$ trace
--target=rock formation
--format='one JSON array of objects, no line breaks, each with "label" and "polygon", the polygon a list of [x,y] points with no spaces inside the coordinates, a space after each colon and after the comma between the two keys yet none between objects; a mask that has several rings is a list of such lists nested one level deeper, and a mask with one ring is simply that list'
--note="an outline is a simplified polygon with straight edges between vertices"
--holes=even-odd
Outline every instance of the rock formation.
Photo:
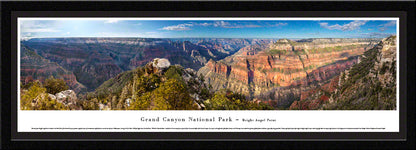
[{"label": "rock formation", "polygon": [[[297,42],[285,39],[281,39],[274,43],[259,45],[254,45],[249,47],[243,48],[235,54],[217,62],[211,60],[197,72],[206,77],[206,83],[212,86],[214,90],[223,89],[227,89],[244,94],[252,98],[257,98],[266,101],[281,101],[279,106],[291,104],[291,102],[300,97],[302,89],[313,83],[317,83],[327,81],[350,67],[357,62],[357,57],[363,53],[368,48],[373,46],[376,39],[358,40],[360,39],[344,39],[340,40],[332,39],[326,40],[322,39],[318,40]],[[290,100],[286,101],[282,96]],[[287,96],[288,94],[293,96]]]},{"label": "rock formation", "polygon": [[40,110],[49,110],[53,108],[59,108],[59,106],[61,106],[66,110],[82,110],[82,108],[78,103],[78,99],[75,92],[72,90],[66,90],[55,94],[55,95],[48,93],[43,93],[39,94],[36,98],[31,101],[31,105],[35,110],[39,109]]},{"label": "rock formation", "polygon": [[397,101],[396,96],[396,85],[397,87],[396,72],[397,67],[396,64],[396,36],[391,36],[381,41],[373,48],[365,52],[360,58],[360,63],[358,63],[351,68],[342,73],[339,77],[339,81],[335,90],[330,96],[329,101],[323,104],[321,108],[326,109],[360,110],[395,110]]},{"label": "rock formation", "polygon": [[[244,39],[163,39],[141,38],[33,38],[28,40],[22,41],[22,47],[27,47],[34,50],[34,52],[50,62],[55,63],[68,71],[72,72],[75,77],[71,80],[76,80],[81,83],[90,91],[92,91],[105,81],[124,71],[132,70],[139,66],[144,66],[147,62],[151,61],[155,58],[166,58],[173,65],[178,64],[187,68],[191,68],[197,70],[204,65],[211,59],[215,60],[219,60],[233,54],[241,48],[252,44],[265,42],[270,40]],[[22,70],[23,74],[31,70]]]},{"label": "rock formation", "polygon": [[67,106],[68,105],[72,105],[72,104],[76,105],[77,103],[77,98],[76,93],[72,90],[64,90],[66,91],[62,91],[56,94],[55,95],[57,101]]},{"label": "rock formation", "polygon": [[56,63],[49,61],[38,55],[33,51],[27,47],[23,46],[22,45],[20,55],[21,53],[20,62],[20,74],[21,82],[23,85],[36,80],[43,82],[51,76],[58,79],[63,79],[70,88],[77,92],[86,91],[86,87],[82,84],[77,81],[76,76],[72,72],[65,69]]}]

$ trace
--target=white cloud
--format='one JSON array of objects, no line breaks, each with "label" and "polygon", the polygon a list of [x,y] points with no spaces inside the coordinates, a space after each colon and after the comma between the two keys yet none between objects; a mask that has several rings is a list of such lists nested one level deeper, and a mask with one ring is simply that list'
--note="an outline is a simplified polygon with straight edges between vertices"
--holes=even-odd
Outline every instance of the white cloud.
[{"label": "white cloud", "polygon": [[325,22],[319,23],[322,28],[325,28],[331,30],[336,30],[349,31],[353,30],[358,29],[363,25],[366,24],[367,20],[356,20],[347,24],[341,25],[337,24],[329,26],[327,22]]},{"label": "white cloud", "polygon": [[33,28],[29,28],[21,31],[26,32],[60,32],[60,30],[57,30],[49,28],[37,28],[39,29]]},{"label": "white cloud", "polygon": [[222,21],[217,21],[213,23],[214,28],[215,27],[230,28],[253,28],[262,27],[261,25],[251,24],[240,24],[234,23],[232,24],[228,22]]},{"label": "white cloud", "polygon": [[284,23],[280,22],[272,25],[269,26],[271,27],[284,26],[288,24],[289,23]]},{"label": "white cloud", "polygon": [[[210,22],[198,23],[192,22],[175,25],[163,27],[163,28],[159,30],[173,30],[180,31],[187,30],[191,30],[191,27],[196,26],[200,26],[207,27],[209,26],[223,28],[254,28],[263,27],[263,26],[256,24],[246,24],[232,23],[225,21],[215,21],[211,23]],[[275,27],[278,26],[283,26],[288,24],[286,23],[277,23],[273,25],[268,25],[271,26]]]},{"label": "white cloud", "polygon": [[22,21],[20,25],[21,31],[23,33],[32,32],[30,33],[41,32],[60,32],[60,30],[56,29],[56,28],[53,23],[48,23],[50,24],[43,23],[39,21],[25,20],[27,21]]},{"label": "white cloud", "polygon": [[194,25],[190,23],[183,23],[185,24],[180,24],[176,25],[163,27],[161,30],[173,30],[178,31],[191,30],[190,27]]},{"label": "white cloud", "polygon": [[388,27],[395,26],[396,25],[396,21],[391,21],[385,24],[379,25],[378,28],[379,26],[378,30],[380,31],[384,31],[387,30]]},{"label": "white cloud", "polygon": [[204,22],[206,23],[201,23],[198,25],[205,26],[209,26],[214,25],[212,23],[208,23]]},{"label": "white cloud", "polygon": [[255,25],[251,24],[249,25],[244,25],[243,28],[245,27],[246,28],[252,28],[263,27],[259,25]]},{"label": "white cloud", "polygon": [[230,24],[229,22],[221,21],[217,21],[213,23],[213,26],[216,27],[223,27],[225,28],[231,25]]},{"label": "white cloud", "polygon": [[24,33],[23,35],[22,33],[22,38],[24,38],[33,37],[32,33]]}]

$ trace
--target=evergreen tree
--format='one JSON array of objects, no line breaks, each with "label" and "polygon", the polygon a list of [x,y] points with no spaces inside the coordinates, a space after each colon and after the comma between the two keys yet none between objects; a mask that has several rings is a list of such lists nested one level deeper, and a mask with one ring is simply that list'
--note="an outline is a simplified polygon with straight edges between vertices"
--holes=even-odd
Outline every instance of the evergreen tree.
[{"label": "evergreen tree", "polygon": [[52,75],[51,77],[45,80],[45,85],[44,85],[46,89],[47,94],[48,93],[55,94],[65,90],[69,89],[68,85],[66,85],[65,81],[61,79],[55,79]]},{"label": "evergreen tree", "polygon": [[175,79],[169,79],[153,92],[152,92],[155,98],[154,97],[155,107],[152,109],[159,110],[190,110],[197,109],[197,107],[193,100],[190,96],[184,84]]}]

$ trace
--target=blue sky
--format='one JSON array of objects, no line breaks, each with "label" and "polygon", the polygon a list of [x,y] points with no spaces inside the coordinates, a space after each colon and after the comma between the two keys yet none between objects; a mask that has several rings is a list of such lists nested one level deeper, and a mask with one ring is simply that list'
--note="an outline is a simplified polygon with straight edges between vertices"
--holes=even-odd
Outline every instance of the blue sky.
[{"label": "blue sky", "polygon": [[383,38],[396,33],[396,21],[388,20],[127,20],[107,19],[78,20],[74,19],[68,20],[20,20],[20,29],[21,37],[35,37],[39,38],[44,37],[136,37],[159,38],[368,38],[372,37],[379,38]]}]

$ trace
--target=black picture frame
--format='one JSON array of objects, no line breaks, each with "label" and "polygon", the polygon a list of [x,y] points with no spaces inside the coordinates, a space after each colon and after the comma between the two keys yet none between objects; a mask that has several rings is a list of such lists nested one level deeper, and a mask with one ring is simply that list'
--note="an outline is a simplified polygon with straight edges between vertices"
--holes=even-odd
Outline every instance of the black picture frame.
[{"label": "black picture frame", "polygon": [[[206,146],[214,149],[227,146],[248,148],[252,147],[271,148],[277,147],[290,148],[308,148],[314,145],[325,147],[338,147],[338,144],[331,142],[324,145],[323,141],[347,141],[342,144],[349,146],[377,147],[377,149],[406,148],[414,146],[414,114],[414,98],[409,98],[411,91],[407,92],[413,85],[408,82],[413,81],[414,73],[410,68],[411,61],[408,57],[415,53],[409,49],[414,49],[414,43],[409,39],[414,39],[414,3],[404,2],[2,2],[2,17],[1,21],[2,29],[2,99],[1,103],[2,121],[2,147],[7,149],[24,148],[55,148],[66,147],[74,149],[93,148],[146,148],[150,147],[169,148],[190,148]],[[400,17],[400,23],[400,111],[400,133],[354,133],[289,133],[285,132],[271,133],[185,133],[143,133],[139,135],[131,133],[17,133],[16,124],[17,114],[16,101],[17,91],[14,77],[16,77],[16,46],[17,18],[22,16],[32,17],[139,17],[266,17]],[[210,145],[212,141],[223,141],[215,146]],[[112,147],[104,141],[116,141]],[[303,141],[302,146],[289,141]],[[271,143],[284,140],[287,145],[280,143]],[[358,141],[372,141],[365,143],[355,143]],[[191,143],[182,143],[186,141],[195,141]]]}]

